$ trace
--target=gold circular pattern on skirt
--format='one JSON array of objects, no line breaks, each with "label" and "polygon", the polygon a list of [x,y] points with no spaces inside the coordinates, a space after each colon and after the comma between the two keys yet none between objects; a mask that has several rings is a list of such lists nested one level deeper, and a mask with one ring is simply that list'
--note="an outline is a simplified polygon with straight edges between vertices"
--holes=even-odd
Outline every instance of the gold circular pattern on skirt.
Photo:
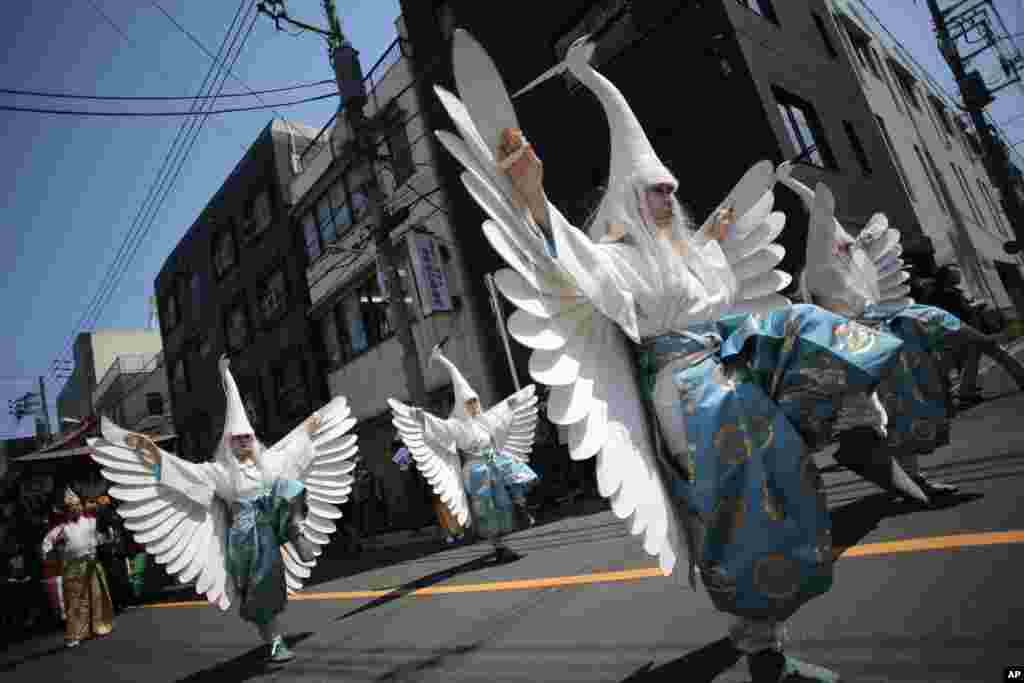
[{"label": "gold circular pattern on skirt", "polygon": [[876,339],[875,332],[868,328],[854,321],[846,322],[833,326],[833,334],[841,348],[852,354],[867,352],[874,346]]},{"label": "gold circular pattern on skirt", "polygon": [[761,488],[762,505],[765,512],[772,521],[781,522],[784,518],[784,512],[782,508],[781,501],[771,493],[767,480],[763,480]]},{"label": "gold circular pattern on skirt", "polygon": [[797,562],[779,553],[775,553],[763,557],[757,560],[754,565],[754,586],[761,593],[770,598],[780,600],[792,597],[799,589],[801,578],[800,568]]},{"label": "gold circular pattern on skirt", "polygon": [[749,435],[738,424],[722,424],[714,438],[714,443],[719,452],[721,463],[728,465],[738,465],[744,463],[750,456],[752,452],[752,444]]},{"label": "gold circular pattern on skirt", "polygon": [[722,497],[716,509],[712,527],[717,533],[722,545],[727,546],[733,542],[737,531],[745,524],[746,508],[746,500],[741,497]]}]

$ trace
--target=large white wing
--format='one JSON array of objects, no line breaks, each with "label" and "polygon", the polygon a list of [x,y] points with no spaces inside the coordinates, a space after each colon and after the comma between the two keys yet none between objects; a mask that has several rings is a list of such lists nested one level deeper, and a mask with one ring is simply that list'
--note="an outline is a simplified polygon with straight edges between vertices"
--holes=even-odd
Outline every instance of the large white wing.
[{"label": "large white wing", "polygon": [[[516,407],[511,410],[512,414],[510,423],[495,435],[496,446],[499,451],[512,455],[527,462],[533,446],[538,416],[536,389],[535,385],[531,384],[512,395],[519,399]],[[486,419],[503,413],[509,406],[509,397],[487,411],[484,415]]]},{"label": "large white wing", "polygon": [[[497,289],[519,309],[509,318],[509,334],[532,350],[529,370],[534,379],[551,387],[547,414],[553,423],[568,426],[571,458],[581,460],[597,456],[597,475],[600,494],[609,499],[617,517],[629,520],[630,533],[643,536],[645,552],[658,557],[662,570],[671,573],[682,542],[655,459],[649,420],[642,402],[628,340],[619,327],[593,305],[597,282],[582,270],[572,274],[545,253],[543,242],[527,214],[516,206],[506,180],[495,164],[491,148],[497,146],[497,126],[507,126],[516,119],[500,76],[486,52],[463,31],[455,36],[456,82],[462,101],[449,92],[435,88],[462,137],[438,131],[441,141],[467,169],[462,175],[465,186],[491,219],[482,226],[489,241],[511,267],[495,274]],[[400,431],[414,426],[395,420]],[[484,122],[486,129],[480,130],[474,121]],[[473,62],[463,69],[462,60]]]},{"label": "large white wing", "polygon": [[[354,480],[352,473],[355,468],[354,457],[358,450],[357,435],[350,432],[356,423],[345,397],[338,396],[317,411],[322,423],[311,439],[316,454],[301,471],[292,462],[279,463],[277,468],[283,476],[301,481],[306,489],[307,514],[302,523],[302,534],[313,546],[314,559],[305,563],[291,541],[280,547],[285,569],[285,578],[289,595],[300,591],[316,565],[323,548],[337,529],[335,521],[343,516],[339,507],[348,501]],[[264,458],[289,457],[288,443],[306,426],[302,423],[265,453]]]},{"label": "large white wing", "polygon": [[221,609],[228,610],[236,591],[226,569],[227,512],[222,502],[215,498],[210,507],[204,507],[158,482],[152,470],[137,451],[125,443],[126,432],[104,416],[101,425],[103,437],[88,440],[92,457],[102,468],[102,474],[112,484],[109,494],[122,503],[116,510],[125,519],[125,527],[158,563],[181,583],[196,581],[196,592]]},{"label": "large white wing", "polygon": [[706,229],[721,208],[732,207],[737,215],[735,225],[719,244],[737,281],[738,289],[734,302],[727,314],[752,313],[763,313],[789,305],[789,299],[778,294],[792,283],[792,276],[775,268],[785,257],[785,248],[775,242],[785,226],[786,217],[783,212],[773,211],[774,199],[775,170],[770,161],[761,161],[750,168],[726,197],[702,224],[701,231]]},{"label": "large white wing", "polygon": [[412,416],[410,407],[394,399],[387,399],[392,410],[393,422],[403,442],[411,454],[415,465],[458,521],[464,527],[469,526],[469,507],[461,472],[461,461],[453,443],[440,444],[429,438],[424,434],[422,425]]},{"label": "large white wing", "polygon": [[906,284],[911,276],[905,269],[905,262],[900,258],[903,252],[900,233],[897,229],[890,227],[887,217],[882,213],[875,213],[857,237],[857,241],[864,249],[878,274],[878,289],[880,297],[878,304],[882,306],[903,307],[914,303],[914,299],[910,297],[910,287]]}]

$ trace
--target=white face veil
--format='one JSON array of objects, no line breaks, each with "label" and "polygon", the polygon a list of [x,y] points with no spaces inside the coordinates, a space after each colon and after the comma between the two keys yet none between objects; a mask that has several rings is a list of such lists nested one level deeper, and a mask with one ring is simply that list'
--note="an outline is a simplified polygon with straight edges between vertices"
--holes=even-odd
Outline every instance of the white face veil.
[{"label": "white face veil", "polygon": [[263,475],[264,482],[270,483],[271,478],[262,461],[261,457],[264,447],[255,437],[255,433],[250,423],[236,383],[229,369],[230,361],[225,356],[220,359],[219,366],[226,402],[225,421],[223,431],[215,453],[215,461],[226,470],[236,493],[241,490],[242,480],[240,466],[231,446],[229,438],[233,435],[252,435],[254,439],[254,460]]}]

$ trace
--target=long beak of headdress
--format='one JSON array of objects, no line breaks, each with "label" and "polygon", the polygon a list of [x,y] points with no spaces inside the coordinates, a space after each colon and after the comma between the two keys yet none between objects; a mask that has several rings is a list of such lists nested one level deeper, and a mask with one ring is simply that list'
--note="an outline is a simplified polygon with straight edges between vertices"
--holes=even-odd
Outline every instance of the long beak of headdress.
[{"label": "long beak of headdress", "polygon": [[549,69],[512,95],[512,99],[518,98],[546,81],[571,69],[571,64],[589,64],[596,48],[595,44],[590,41],[590,34],[578,38],[567,50],[565,58],[562,62]]}]

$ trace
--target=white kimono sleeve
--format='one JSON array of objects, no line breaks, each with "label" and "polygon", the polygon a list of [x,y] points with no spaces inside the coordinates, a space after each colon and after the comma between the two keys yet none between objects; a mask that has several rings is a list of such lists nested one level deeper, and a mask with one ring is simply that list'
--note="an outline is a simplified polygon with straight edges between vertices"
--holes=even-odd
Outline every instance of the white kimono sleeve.
[{"label": "white kimono sleeve", "polygon": [[204,507],[209,507],[212,503],[222,477],[220,466],[216,463],[190,463],[170,454],[166,453],[162,455],[160,467],[160,483],[178,492]]}]

